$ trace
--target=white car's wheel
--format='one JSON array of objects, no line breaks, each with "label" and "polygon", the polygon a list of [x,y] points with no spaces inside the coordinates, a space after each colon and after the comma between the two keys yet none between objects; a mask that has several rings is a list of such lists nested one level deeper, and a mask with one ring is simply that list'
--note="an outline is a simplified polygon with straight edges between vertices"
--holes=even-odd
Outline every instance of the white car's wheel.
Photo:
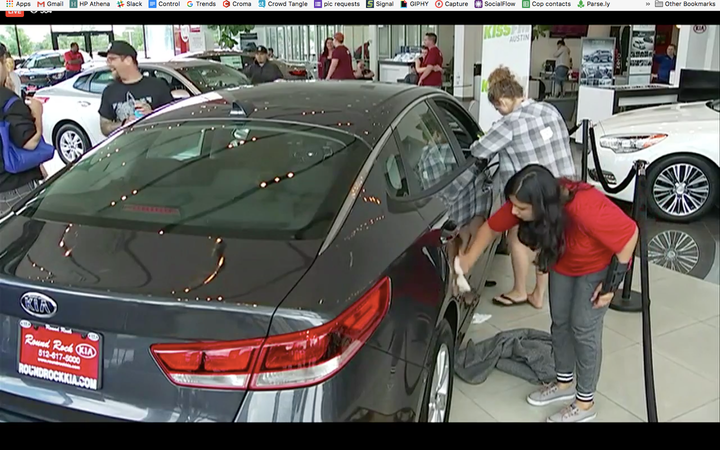
[{"label": "white car's wheel", "polygon": [[55,140],[55,145],[58,151],[59,156],[65,164],[70,164],[81,157],[89,150],[90,146],[89,139],[83,130],[79,126],[69,123],[62,126],[57,132]]},{"label": "white car's wheel", "polygon": [[685,223],[693,221],[703,216],[713,207],[718,194],[718,168],[713,166],[704,159],[693,155],[677,155],[665,159],[653,165],[648,173],[648,204],[651,211],[654,216],[664,221]]}]

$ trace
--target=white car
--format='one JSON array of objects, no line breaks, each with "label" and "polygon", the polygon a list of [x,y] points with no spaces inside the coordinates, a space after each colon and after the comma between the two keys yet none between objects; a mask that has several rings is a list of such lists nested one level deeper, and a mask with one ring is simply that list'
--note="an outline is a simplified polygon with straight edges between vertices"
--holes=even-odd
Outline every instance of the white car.
[{"label": "white car", "polygon": [[[38,90],[33,97],[43,103],[43,136],[46,142],[53,144],[58,151],[58,155],[65,164],[71,163],[106,138],[101,131],[98,111],[103,90],[113,79],[110,69],[106,66],[96,67],[51,87]],[[169,84],[176,100],[220,89],[250,85],[249,79],[238,71],[219,63],[194,59],[186,59],[176,62],[140,62],[139,66],[144,76],[161,78]]]},{"label": "white car", "polygon": [[[650,211],[656,218],[671,222],[691,222],[706,214],[717,202],[720,185],[720,100],[652,107],[619,114],[595,124],[596,146],[603,175],[610,187],[623,182],[637,160],[647,161],[648,203]],[[634,181],[620,193],[608,195],[623,201],[632,202],[634,194]],[[589,181],[602,190],[592,156],[589,156]]]}]

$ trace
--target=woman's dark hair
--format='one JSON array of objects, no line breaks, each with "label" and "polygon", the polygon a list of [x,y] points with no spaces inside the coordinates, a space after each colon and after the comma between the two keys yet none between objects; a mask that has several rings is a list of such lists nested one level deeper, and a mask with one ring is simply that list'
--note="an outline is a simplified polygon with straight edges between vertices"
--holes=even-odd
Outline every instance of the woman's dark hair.
[{"label": "woman's dark hair", "polygon": [[532,205],[533,220],[528,222],[522,221],[519,226],[518,235],[520,242],[539,253],[535,262],[540,272],[545,273],[556,263],[565,250],[565,233],[566,219],[564,206],[571,198],[572,194],[568,195],[557,178],[544,166],[533,164],[527,166],[512,176],[505,186],[504,193],[507,200],[511,196],[515,196],[518,201]]},{"label": "woman's dark hair", "polygon": [[557,41],[557,45],[563,45],[564,47],[565,43],[564,39],[561,39]]},{"label": "woman's dark hair", "polygon": [[333,42],[333,38],[331,37],[327,37],[323,42],[323,49],[321,55],[322,57],[329,58],[330,55],[329,54],[328,46],[327,45],[328,41]]}]

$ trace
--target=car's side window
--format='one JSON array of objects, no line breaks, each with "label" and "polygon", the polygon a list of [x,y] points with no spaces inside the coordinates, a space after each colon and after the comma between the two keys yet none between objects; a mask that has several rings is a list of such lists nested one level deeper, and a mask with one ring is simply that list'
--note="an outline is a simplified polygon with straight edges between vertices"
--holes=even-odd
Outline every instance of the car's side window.
[{"label": "car's side window", "polygon": [[186,88],[179,80],[168,73],[160,70],[153,70],[149,71],[149,75],[145,75],[148,76],[155,77],[163,80],[168,83],[172,90],[186,90]]},{"label": "car's side window", "polygon": [[93,93],[101,94],[104,90],[113,80],[112,74],[110,70],[106,70],[97,72],[93,77],[90,82],[88,90]]},{"label": "car's side window", "polygon": [[73,88],[84,91],[88,91],[89,90],[88,85],[88,80],[90,79],[91,75],[81,75],[83,76],[78,76],[76,80],[73,84]]},{"label": "car's side window", "polygon": [[395,138],[392,136],[385,145],[377,161],[382,164],[389,193],[395,197],[405,197],[410,195],[407,177],[404,164]]},{"label": "car's side window", "polygon": [[459,163],[446,134],[441,124],[427,103],[422,102],[411,109],[397,125],[396,131],[402,153],[407,164],[407,174],[417,178],[418,184],[423,191],[429,189],[442,181],[444,177],[459,167]]},{"label": "car's side window", "polygon": [[471,116],[461,109],[463,108],[446,100],[435,100],[435,104],[445,117],[445,119],[460,145],[462,150],[467,150],[471,147],[472,143],[476,141],[480,132],[479,126]]}]

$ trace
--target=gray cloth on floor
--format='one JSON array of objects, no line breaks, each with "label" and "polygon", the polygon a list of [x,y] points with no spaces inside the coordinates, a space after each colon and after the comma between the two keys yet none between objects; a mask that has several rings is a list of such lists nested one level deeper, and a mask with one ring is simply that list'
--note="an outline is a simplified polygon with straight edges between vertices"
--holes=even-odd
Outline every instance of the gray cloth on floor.
[{"label": "gray cloth on floor", "polygon": [[511,375],[521,378],[534,384],[548,383],[556,379],[550,333],[533,329],[517,329],[500,332],[492,338],[476,343],[469,341],[466,347],[457,352],[455,360],[455,373],[464,381],[470,384],[480,384],[486,380],[494,368]]}]

